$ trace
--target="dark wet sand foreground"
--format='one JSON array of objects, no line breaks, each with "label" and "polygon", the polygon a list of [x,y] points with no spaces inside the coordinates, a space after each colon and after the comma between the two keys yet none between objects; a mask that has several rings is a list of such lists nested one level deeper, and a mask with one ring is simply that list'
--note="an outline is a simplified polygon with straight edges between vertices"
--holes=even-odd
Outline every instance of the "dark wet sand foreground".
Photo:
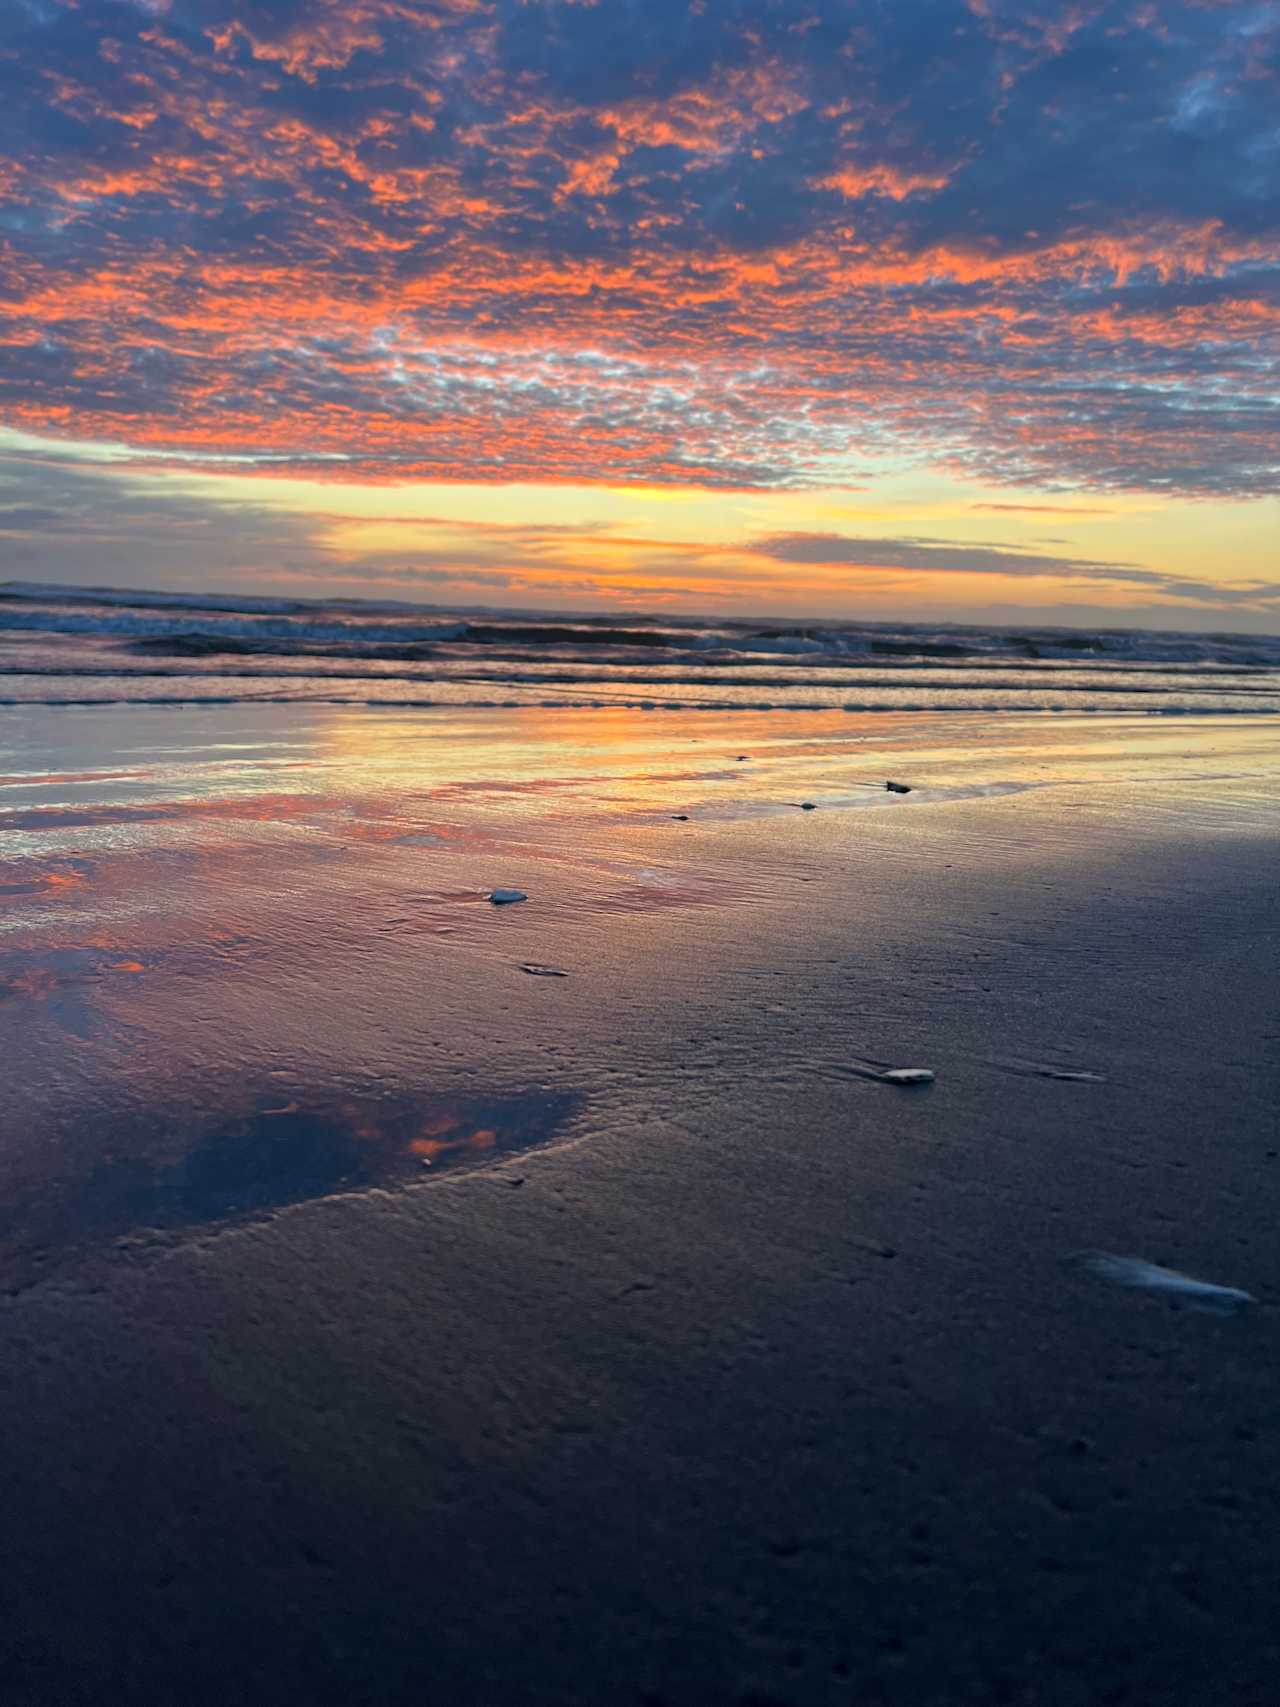
[{"label": "dark wet sand foreground", "polygon": [[[1049,1707],[1273,1702],[1280,1652],[1280,1413],[1275,840],[1262,817],[1116,792],[1064,801],[1049,791],[941,803],[920,812],[842,812],[601,828],[591,869],[505,828],[491,871],[478,823],[375,836],[350,821],[341,856],[317,852],[278,805],[194,844],[131,846],[111,826],[3,869],[20,923],[2,938],[3,1151],[0,1155],[0,1631],[6,1704],[191,1707],[287,1702],[536,1707],[1012,1703]],[[1205,1316],[1093,1278],[1065,1259],[1085,1247],[1143,1257],[1256,1296],[1240,1316]],[[895,1065],[933,1068],[933,1086],[901,1090],[873,1077]],[[494,910],[484,883],[517,882],[530,901]]]}]

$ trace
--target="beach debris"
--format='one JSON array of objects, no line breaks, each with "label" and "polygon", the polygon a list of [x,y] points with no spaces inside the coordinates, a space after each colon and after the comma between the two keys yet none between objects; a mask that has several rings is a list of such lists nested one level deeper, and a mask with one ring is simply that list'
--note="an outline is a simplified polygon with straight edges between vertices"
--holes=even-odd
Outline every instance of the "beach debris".
[{"label": "beach debris", "polygon": [[689,821],[689,814],[673,814],[672,817],[673,821],[679,821],[684,822]]},{"label": "beach debris", "polygon": [[935,1073],[929,1069],[908,1067],[887,1070],[878,1075],[882,1082],[899,1086],[919,1086],[931,1084],[935,1081]]},{"label": "beach debris", "polygon": [[738,755],[736,762],[748,762],[749,758],[749,755]]},{"label": "beach debris", "polygon": [[884,786],[887,791],[899,794],[909,794],[912,790],[911,786],[903,783],[892,781],[886,781]]},{"label": "beach debris", "polygon": [[488,898],[493,905],[506,905],[524,901],[528,899],[527,895],[518,889],[506,888],[495,888],[490,893]]},{"label": "beach debris", "polygon": [[1106,1075],[1094,1070],[1061,1066],[1051,1063],[994,1057],[992,1062],[1002,1070],[1023,1077],[1038,1078],[1057,1082],[1087,1084],[1104,1084],[1108,1082]]},{"label": "beach debris", "polygon": [[529,975],[541,977],[554,977],[561,978],[569,976],[567,972],[553,965],[537,963],[521,963],[520,969]]},{"label": "beach debris", "polygon": [[811,811],[816,809],[816,804],[811,802],[800,803],[800,809],[804,811]]},{"label": "beach debris", "polygon": [[1171,1304],[1182,1305],[1189,1309],[1224,1316],[1238,1315],[1256,1299],[1246,1291],[1199,1280],[1174,1270],[1136,1257],[1119,1255],[1097,1250],[1077,1252],[1070,1260],[1098,1279],[1129,1288],[1149,1291],[1165,1297]]}]

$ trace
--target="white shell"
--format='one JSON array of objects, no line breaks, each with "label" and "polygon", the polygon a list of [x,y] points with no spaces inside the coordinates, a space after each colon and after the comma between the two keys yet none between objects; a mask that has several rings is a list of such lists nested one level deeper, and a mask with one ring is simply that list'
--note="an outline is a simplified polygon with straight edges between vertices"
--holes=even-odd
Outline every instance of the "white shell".
[{"label": "white shell", "polygon": [[1256,1300],[1248,1292],[1199,1280],[1139,1258],[1098,1251],[1079,1252],[1074,1260],[1097,1278],[1125,1287],[1146,1290],[1185,1304],[1187,1308],[1225,1316],[1238,1314]]},{"label": "white shell", "polygon": [[883,1072],[880,1076],[883,1082],[903,1086],[922,1085],[935,1082],[935,1073],[931,1070],[920,1068],[898,1068]]}]

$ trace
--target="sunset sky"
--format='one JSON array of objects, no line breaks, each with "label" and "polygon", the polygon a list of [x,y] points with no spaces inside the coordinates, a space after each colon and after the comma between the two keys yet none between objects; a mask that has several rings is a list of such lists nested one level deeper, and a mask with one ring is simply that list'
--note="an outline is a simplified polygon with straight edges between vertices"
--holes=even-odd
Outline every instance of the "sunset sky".
[{"label": "sunset sky", "polygon": [[1280,4],[1275,0],[411,0],[0,0],[0,578],[546,608],[1136,623],[1199,629],[1280,630]]}]

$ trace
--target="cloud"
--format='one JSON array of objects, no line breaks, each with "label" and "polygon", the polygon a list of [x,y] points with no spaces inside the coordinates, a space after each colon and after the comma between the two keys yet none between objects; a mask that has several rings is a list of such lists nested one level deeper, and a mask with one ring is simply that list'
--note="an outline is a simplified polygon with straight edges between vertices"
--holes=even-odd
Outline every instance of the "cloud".
[{"label": "cloud", "polygon": [[265,563],[302,566],[321,575],[335,560],[316,537],[315,525],[264,506],[222,503],[132,479],[108,463],[91,470],[65,460],[11,454],[0,458],[0,572],[23,579],[72,580],[150,586],[179,583],[191,572],[231,582],[252,580]]},{"label": "cloud", "polygon": [[923,569],[932,571],[1044,576],[1094,572],[1113,578],[1130,572],[1123,566],[1068,557],[1036,554],[1012,547],[912,537],[871,537],[821,533],[789,533],[761,537],[750,542],[750,550],[776,561],[812,565],[846,565],[871,568]]},{"label": "cloud", "polygon": [[1280,613],[1280,584],[1255,581],[1233,585],[1204,582],[1145,567],[1060,555],[1034,553],[1010,546],[910,537],[863,537],[826,533],[790,533],[760,537],[747,543],[749,551],[775,561],[799,565],[874,570],[925,571],[931,574],[991,575],[1104,585],[1141,590],[1165,598],[1219,606],[1243,605]]},{"label": "cloud", "polygon": [[[17,580],[404,598],[441,601],[452,607],[497,603],[519,608],[579,608],[603,604],[626,609],[884,614],[908,592],[914,608],[960,621],[996,608],[994,601],[1026,596],[1037,609],[1071,596],[1113,620],[1215,622],[1223,626],[1273,626],[1280,613],[1280,586],[1254,579],[1215,584],[1130,564],[1025,549],[997,541],[970,542],[929,536],[786,532],[715,540],[673,537],[597,522],[546,522],[402,513],[371,517],[341,506],[300,514],[268,501],[245,501],[243,483],[219,496],[220,482],[107,460],[91,465],[26,449],[0,456],[0,576]],[[964,577],[982,577],[982,592],[961,584]],[[956,586],[960,603],[949,603],[948,582]]]},{"label": "cloud", "polygon": [[1093,517],[1109,515],[1115,512],[1105,507],[1057,504],[1003,502],[974,502],[966,507],[972,511],[1024,514],[1042,514],[1063,517]]},{"label": "cloud", "polygon": [[1271,0],[1143,6],[1132,0],[898,0],[891,6],[803,0],[414,0],[170,0],[166,5],[50,0],[14,7],[0,54],[0,419],[29,430],[213,458],[264,458],[325,478],[635,482],[769,490],[844,483],[858,458],[892,453],[1006,484],[1242,496],[1280,490],[1279,7]]}]

